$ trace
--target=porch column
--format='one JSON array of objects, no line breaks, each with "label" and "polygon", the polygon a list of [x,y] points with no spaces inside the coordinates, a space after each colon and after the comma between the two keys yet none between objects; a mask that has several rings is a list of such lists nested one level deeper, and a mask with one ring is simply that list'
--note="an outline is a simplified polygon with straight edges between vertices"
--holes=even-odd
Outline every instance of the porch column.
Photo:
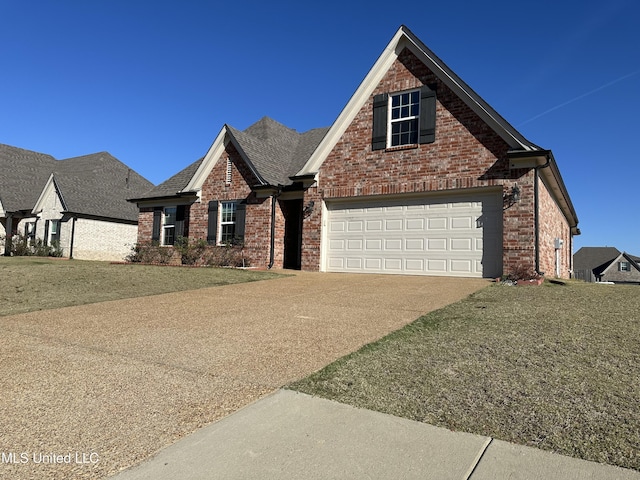
[{"label": "porch column", "polygon": [[5,222],[5,245],[4,256],[10,256],[12,248],[12,231],[13,217],[11,213],[7,213],[7,216]]}]

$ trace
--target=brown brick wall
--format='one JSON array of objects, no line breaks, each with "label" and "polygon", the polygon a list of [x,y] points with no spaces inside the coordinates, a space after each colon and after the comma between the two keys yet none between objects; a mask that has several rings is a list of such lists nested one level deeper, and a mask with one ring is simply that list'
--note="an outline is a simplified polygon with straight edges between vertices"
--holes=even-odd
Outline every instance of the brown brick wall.
[{"label": "brown brick wall", "polygon": [[145,207],[140,208],[138,218],[138,243],[142,243],[151,241],[152,236],[153,224],[153,208]]},{"label": "brown brick wall", "polygon": [[560,278],[569,278],[571,266],[571,250],[570,227],[556,202],[552,197],[541,175],[539,183],[539,232],[540,270],[548,277],[556,277],[556,257],[555,244],[554,240],[558,238],[563,240],[563,245],[559,252],[559,262]]}]

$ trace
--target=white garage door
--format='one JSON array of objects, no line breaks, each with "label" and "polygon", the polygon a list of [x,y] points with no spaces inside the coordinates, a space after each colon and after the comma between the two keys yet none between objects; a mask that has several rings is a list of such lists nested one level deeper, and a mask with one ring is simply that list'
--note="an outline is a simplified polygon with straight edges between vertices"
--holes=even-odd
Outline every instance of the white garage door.
[{"label": "white garage door", "polygon": [[429,196],[417,198],[381,198],[365,201],[328,201],[324,235],[324,270],[335,272],[354,272],[474,277],[494,277],[500,275],[502,268],[502,222],[501,197],[496,192],[492,193],[438,196]]}]

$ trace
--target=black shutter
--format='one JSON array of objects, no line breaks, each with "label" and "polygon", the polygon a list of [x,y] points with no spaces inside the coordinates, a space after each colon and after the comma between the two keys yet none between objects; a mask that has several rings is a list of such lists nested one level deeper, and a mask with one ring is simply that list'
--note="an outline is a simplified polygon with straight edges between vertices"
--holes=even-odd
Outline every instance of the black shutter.
[{"label": "black shutter", "polygon": [[45,247],[48,244],[49,227],[50,221],[48,220],[46,220],[45,223],[44,237],[43,238]]},{"label": "black shutter", "polygon": [[162,215],[162,208],[155,208],[153,213],[153,217],[152,240],[154,242],[159,242],[160,240],[161,219]]},{"label": "black shutter", "polygon": [[208,229],[207,240],[208,244],[212,245],[216,245],[216,240],[218,225],[218,201],[214,200],[209,202],[208,207]]},{"label": "black shutter", "polygon": [[419,140],[419,144],[432,143],[435,141],[436,109],[436,92],[427,86],[421,87],[420,110]]},{"label": "black shutter", "polygon": [[246,208],[246,203],[238,201],[236,205],[236,219],[234,237],[234,243],[244,243],[245,228]]},{"label": "black shutter", "polygon": [[374,96],[373,107],[373,125],[372,146],[372,150],[378,150],[385,149],[387,144],[387,122],[388,100],[388,94],[385,93]]},{"label": "black shutter", "polygon": [[184,236],[185,211],[185,205],[181,205],[176,207],[176,212],[175,235],[176,240]]}]

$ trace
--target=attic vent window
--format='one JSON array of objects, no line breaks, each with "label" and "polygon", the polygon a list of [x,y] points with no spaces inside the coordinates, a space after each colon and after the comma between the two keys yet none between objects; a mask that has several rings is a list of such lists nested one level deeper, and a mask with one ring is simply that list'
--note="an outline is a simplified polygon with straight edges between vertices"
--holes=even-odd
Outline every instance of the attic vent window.
[{"label": "attic vent window", "polygon": [[230,158],[226,158],[226,170],[225,181],[226,185],[231,184],[232,176],[232,162]]},{"label": "attic vent window", "polygon": [[620,261],[622,262],[619,262],[619,271],[625,272],[629,272],[631,271],[629,262],[624,261]]}]

